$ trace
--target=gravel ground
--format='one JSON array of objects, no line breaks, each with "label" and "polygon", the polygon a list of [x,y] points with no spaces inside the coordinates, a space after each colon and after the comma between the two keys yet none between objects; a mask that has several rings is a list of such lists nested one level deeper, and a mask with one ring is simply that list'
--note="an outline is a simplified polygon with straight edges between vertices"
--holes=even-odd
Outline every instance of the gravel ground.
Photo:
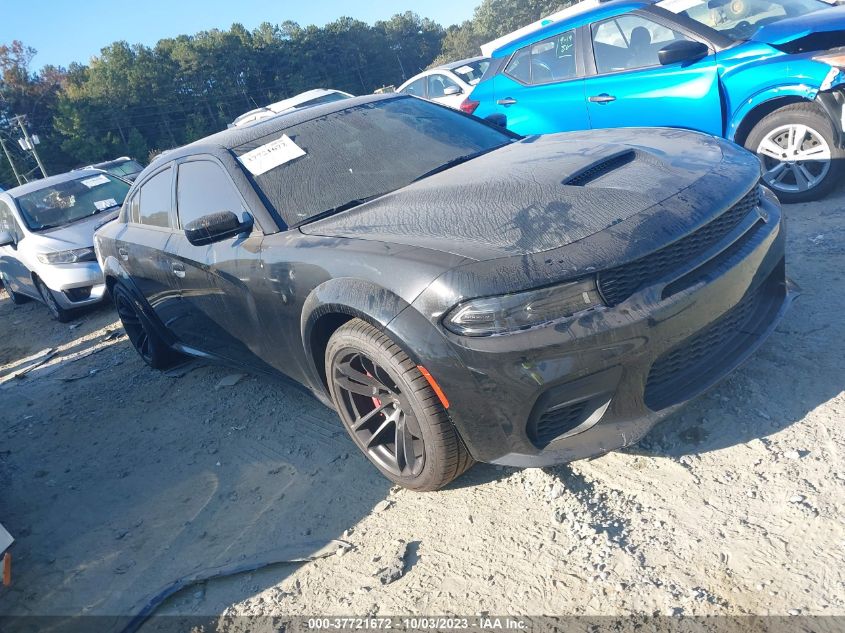
[{"label": "gravel ground", "polygon": [[[41,305],[14,306],[0,294],[0,519],[16,537],[14,586],[0,592],[0,613],[126,613],[145,595],[231,551],[260,553],[267,543],[305,547],[342,540],[332,555],[307,563],[283,564],[189,587],[164,604],[160,613],[219,616],[226,630],[247,630],[241,615],[532,614],[845,615],[845,426],[845,282],[845,192],[826,201],[788,207],[788,273],[804,291],[774,335],[740,371],[656,429],[635,449],[555,468],[521,470],[479,465],[444,491],[419,495],[388,486],[355,450],[332,413],[299,390],[264,377],[243,376],[227,387],[230,369],[192,364],[168,375],[147,370],[128,345],[109,307],[91,311],[69,326],[52,322]],[[45,347],[57,353],[25,378],[11,378]],[[206,494],[199,489],[213,478],[214,488]],[[188,524],[199,536],[185,540]]]}]

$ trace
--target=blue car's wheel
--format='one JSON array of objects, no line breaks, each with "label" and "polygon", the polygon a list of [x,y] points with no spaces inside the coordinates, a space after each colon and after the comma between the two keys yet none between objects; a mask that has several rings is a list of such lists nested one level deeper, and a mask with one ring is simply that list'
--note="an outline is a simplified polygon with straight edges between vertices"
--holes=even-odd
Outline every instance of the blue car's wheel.
[{"label": "blue car's wheel", "polygon": [[804,202],[819,199],[829,193],[841,179],[844,170],[845,154],[838,146],[834,125],[814,104],[804,103],[789,106],[776,111],[763,119],[753,128],[745,143],[748,149],[757,153],[763,166],[763,180],[786,203]]}]

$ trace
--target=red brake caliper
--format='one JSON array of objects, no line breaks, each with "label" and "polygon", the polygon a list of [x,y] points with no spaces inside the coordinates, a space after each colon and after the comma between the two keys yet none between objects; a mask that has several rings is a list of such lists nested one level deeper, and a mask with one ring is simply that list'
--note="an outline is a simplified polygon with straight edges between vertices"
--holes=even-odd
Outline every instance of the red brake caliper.
[{"label": "red brake caliper", "polygon": [[[374,396],[371,398],[374,404],[377,408],[382,406],[382,403],[380,399]],[[375,378],[374,376],[367,371],[366,374],[368,377]]]}]

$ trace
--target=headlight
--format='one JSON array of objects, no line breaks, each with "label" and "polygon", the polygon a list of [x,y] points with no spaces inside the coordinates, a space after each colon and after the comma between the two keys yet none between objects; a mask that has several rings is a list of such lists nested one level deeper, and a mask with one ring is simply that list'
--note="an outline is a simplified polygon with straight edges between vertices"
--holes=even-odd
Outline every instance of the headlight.
[{"label": "headlight", "polygon": [[563,319],[583,311],[603,305],[597,289],[595,278],[545,288],[497,297],[485,298],[467,301],[456,306],[445,316],[443,323],[446,328],[454,333],[467,336],[487,336],[528,329]]},{"label": "headlight", "polygon": [[46,264],[66,264],[91,261],[96,261],[95,253],[93,247],[79,249],[45,253],[40,253],[36,255],[40,262]]}]

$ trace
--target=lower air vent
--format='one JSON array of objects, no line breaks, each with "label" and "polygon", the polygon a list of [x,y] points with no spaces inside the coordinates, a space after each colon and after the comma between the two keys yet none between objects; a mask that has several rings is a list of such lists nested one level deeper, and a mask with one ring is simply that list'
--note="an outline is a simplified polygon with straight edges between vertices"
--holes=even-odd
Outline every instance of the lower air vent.
[{"label": "lower air vent", "polygon": [[536,419],[528,430],[529,437],[536,446],[545,446],[555,439],[571,431],[583,422],[585,412],[589,401],[582,401],[577,403],[556,407],[549,409]]}]

